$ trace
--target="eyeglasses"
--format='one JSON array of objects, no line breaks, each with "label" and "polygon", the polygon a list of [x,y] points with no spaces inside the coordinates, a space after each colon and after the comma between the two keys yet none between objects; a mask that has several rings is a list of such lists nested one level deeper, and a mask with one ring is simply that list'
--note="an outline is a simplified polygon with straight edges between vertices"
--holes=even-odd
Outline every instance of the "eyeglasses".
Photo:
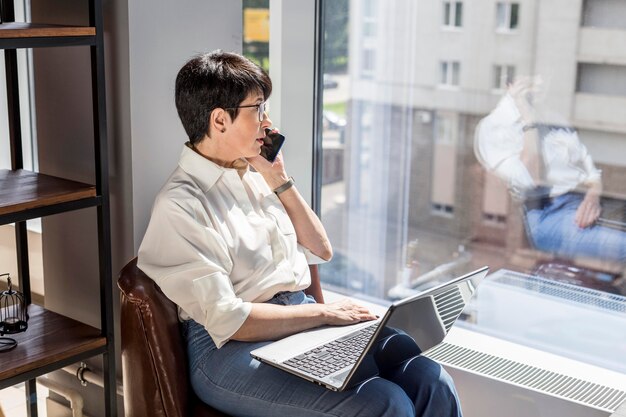
[{"label": "eyeglasses", "polygon": [[247,108],[251,108],[255,107],[257,108],[258,116],[258,122],[262,122],[264,118],[264,112],[269,111],[269,107],[267,102],[263,102],[259,104],[247,105],[246,105],[224,108],[226,109]]}]

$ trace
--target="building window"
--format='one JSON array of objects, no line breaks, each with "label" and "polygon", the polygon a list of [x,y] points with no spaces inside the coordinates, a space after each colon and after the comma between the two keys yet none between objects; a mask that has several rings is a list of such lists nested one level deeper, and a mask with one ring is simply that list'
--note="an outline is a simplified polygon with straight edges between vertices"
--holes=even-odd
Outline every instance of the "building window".
[{"label": "building window", "polygon": [[605,96],[617,96],[626,97],[626,66],[622,65],[596,64],[594,63],[578,63],[576,92]]},{"label": "building window", "polygon": [[[603,207],[601,217],[607,226],[624,223],[626,165],[620,156],[626,154],[626,118],[622,117],[626,74],[620,55],[608,46],[624,44],[619,30],[594,30],[554,21],[554,10],[519,0],[494,0],[482,14],[478,2],[440,0],[427,7],[420,1],[333,0],[323,3],[322,74],[332,74],[340,86],[321,90],[318,114],[321,156],[314,152],[315,174],[323,177],[316,185],[314,201],[333,247],[334,258],[319,267],[324,288],[353,296],[390,301],[425,290],[488,263],[497,281],[484,280],[477,299],[486,310],[471,309],[457,325],[508,340],[625,374],[623,355],[617,354],[626,337],[608,324],[601,344],[591,344],[576,330],[580,316],[594,330],[607,323],[603,318],[587,320],[590,303],[594,307],[626,292],[622,276],[626,263],[623,259],[605,260],[607,249],[592,255],[581,245],[566,255],[559,250],[579,244],[565,234],[578,226],[570,221],[542,247],[533,241],[528,213],[518,199],[531,180],[515,147],[522,134],[519,119],[527,100],[509,100],[507,83],[526,76],[544,83],[526,97],[536,105],[537,122],[582,127],[577,136],[586,149],[570,148],[573,130],[555,128],[545,145],[545,155],[560,155],[565,162],[577,152],[584,164],[592,162],[602,171]],[[583,22],[605,27],[626,21],[625,0],[585,0],[591,15]],[[574,176],[560,176],[560,164],[542,172],[562,185]],[[510,317],[517,317],[521,326],[533,325],[523,340],[510,324]],[[375,39],[366,25],[374,3],[377,28]],[[471,24],[473,11],[488,21],[487,25]],[[330,112],[344,119],[331,125]],[[581,40],[592,53],[580,54]],[[543,140],[548,127],[541,126]],[[606,310],[615,316],[616,306]],[[581,316],[569,315],[575,308]]]},{"label": "building window", "polygon": [[363,33],[364,37],[370,38],[376,36],[376,3],[372,0],[365,0],[363,6]]},{"label": "building window", "polygon": [[582,27],[593,27],[611,29],[626,29],[626,19],[623,18],[626,14],[626,3],[622,0],[583,0]]},{"label": "building window", "polygon": [[514,30],[518,28],[519,20],[519,3],[502,2],[498,2],[496,12],[496,29],[502,31],[507,31]]},{"label": "building window", "polygon": [[458,115],[454,113],[438,112],[435,118],[435,145],[456,145],[457,143],[459,124]]},{"label": "building window", "polygon": [[463,3],[460,1],[444,1],[443,6],[443,26],[449,28],[458,28],[462,27],[463,7]]},{"label": "building window", "polygon": [[432,203],[432,213],[436,215],[440,215],[448,217],[452,217],[454,212],[454,207],[446,204]]},{"label": "building window", "polygon": [[460,62],[456,61],[440,61],[440,84],[446,86],[460,86]]},{"label": "building window", "polygon": [[243,0],[243,36],[242,51],[244,56],[261,66],[267,71],[269,71],[269,22],[270,18],[269,13],[269,0]]},{"label": "building window", "polygon": [[432,167],[430,175],[431,183],[431,213],[437,215],[442,215],[448,217],[452,217],[454,210],[456,189],[457,155],[457,147],[460,123],[458,113],[445,111],[438,111],[434,120],[434,135],[432,161]]},{"label": "building window", "polygon": [[505,225],[506,223],[506,216],[497,214],[487,213],[483,213],[483,221],[488,224],[501,225]]},{"label": "building window", "polygon": [[494,79],[493,88],[496,90],[505,90],[508,85],[512,83],[515,77],[515,67],[512,65],[494,65]]},{"label": "building window", "polygon": [[372,78],[374,73],[375,67],[375,49],[363,49],[362,54],[361,77],[368,79]]}]

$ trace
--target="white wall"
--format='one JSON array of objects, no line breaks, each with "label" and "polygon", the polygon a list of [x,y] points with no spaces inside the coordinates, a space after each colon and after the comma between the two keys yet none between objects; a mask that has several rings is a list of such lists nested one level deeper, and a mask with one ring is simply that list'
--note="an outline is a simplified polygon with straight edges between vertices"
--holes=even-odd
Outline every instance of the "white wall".
[{"label": "white wall", "polygon": [[178,118],[174,103],[174,83],[178,70],[194,54],[220,48],[226,51],[242,52],[242,0],[229,1],[207,0],[189,0],[182,3],[164,0],[128,0],[129,27],[130,123],[130,136],[132,143],[132,154],[134,245],[136,251],[146,229],[154,197],[176,165],[183,145],[187,137]]},{"label": "white wall", "polygon": [[314,48],[315,0],[270,0],[270,74],[273,84],[273,91],[271,99],[271,118],[274,124],[280,128],[287,138],[283,150],[287,172],[294,177],[298,189],[307,202],[311,204],[312,189],[311,184],[313,165],[313,147],[314,71]]}]

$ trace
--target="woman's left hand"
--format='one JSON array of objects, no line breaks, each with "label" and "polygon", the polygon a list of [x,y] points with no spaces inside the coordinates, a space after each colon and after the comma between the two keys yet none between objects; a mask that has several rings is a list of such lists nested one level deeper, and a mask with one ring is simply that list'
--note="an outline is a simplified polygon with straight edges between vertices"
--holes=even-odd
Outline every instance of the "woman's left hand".
[{"label": "woman's left hand", "polygon": [[601,212],[600,199],[599,194],[590,190],[585,196],[576,212],[575,219],[576,224],[581,228],[586,228],[594,224],[598,218]]}]

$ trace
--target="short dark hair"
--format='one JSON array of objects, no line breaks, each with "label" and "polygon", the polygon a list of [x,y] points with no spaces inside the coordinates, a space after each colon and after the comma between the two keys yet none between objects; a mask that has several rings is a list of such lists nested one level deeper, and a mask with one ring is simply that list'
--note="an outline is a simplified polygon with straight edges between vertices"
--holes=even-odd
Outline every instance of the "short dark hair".
[{"label": "short dark hair", "polygon": [[198,55],[192,58],[182,67],[177,76],[175,86],[175,102],[178,113],[184,128],[192,144],[197,144],[209,131],[209,117],[214,108],[225,108],[234,121],[239,112],[236,107],[240,105],[250,93],[260,92],[266,101],[271,94],[272,84],[268,74],[259,66],[241,55],[217,50],[212,52]]}]

